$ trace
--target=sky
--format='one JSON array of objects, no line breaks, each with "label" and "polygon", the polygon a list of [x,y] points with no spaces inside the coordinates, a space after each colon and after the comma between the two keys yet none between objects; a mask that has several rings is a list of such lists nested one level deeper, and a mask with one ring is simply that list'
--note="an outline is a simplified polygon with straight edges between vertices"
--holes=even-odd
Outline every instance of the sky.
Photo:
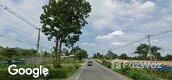
[{"label": "sky", "polygon": [[[124,46],[129,43],[146,37],[146,35],[151,35],[159,33],[168,30],[172,30],[172,0],[88,0],[92,6],[92,10],[90,14],[89,18],[87,18],[88,24],[82,29],[83,33],[80,38],[80,41],[75,44],[77,45],[86,50],[87,50],[89,55],[92,55],[97,52],[104,54],[109,50],[110,50],[119,55],[125,53],[130,56],[135,56],[134,52],[139,44],[144,43],[148,44],[146,39],[142,41],[133,44],[129,46],[118,49],[119,47]],[[7,11],[0,7],[0,34],[3,35],[8,35],[18,39],[22,39],[32,43],[36,44],[38,31],[24,22],[17,18],[13,15]],[[35,27],[41,27],[42,25],[39,18],[42,12],[43,14],[42,6],[48,3],[48,0],[0,0],[0,4],[1,3],[7,6],[12,10],[18,13],[31,22],[37,26]],[[171,54],[172,50],[172,32],[171,32],[155,37],[151,37],[151,45],[155,45],[161,47],[162,49],[161,51],[162,55]],[[4,38],[0,36],[0,46],[9,47],[33,48],[37,49],[35,45],[30,45],[23,42],[19,42],[11,39]],[[41,41],[42,50],[50,50],[54,45],[54,41],[48,41],[45,35],[41,33]]]}]

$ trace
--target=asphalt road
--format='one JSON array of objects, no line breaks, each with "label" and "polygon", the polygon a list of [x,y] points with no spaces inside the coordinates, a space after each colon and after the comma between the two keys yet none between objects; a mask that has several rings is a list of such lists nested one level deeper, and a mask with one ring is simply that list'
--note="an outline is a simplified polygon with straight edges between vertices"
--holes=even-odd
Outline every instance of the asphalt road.
[{"label": "asphalt road", "polygon": [[87,63],[85,64],[83,68],[80,72],[76,79],[77,80],[128,80],[126,78],[112,71],[97,63],[96,61],[92,60],[93,62],[93,66],[87,66]]}]

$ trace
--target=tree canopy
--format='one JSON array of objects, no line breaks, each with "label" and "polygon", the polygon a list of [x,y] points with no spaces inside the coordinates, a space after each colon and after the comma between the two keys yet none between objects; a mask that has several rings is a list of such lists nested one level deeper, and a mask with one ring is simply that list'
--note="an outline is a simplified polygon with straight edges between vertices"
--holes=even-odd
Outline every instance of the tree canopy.
[{"label": "tree canopy", "polygon": [[[87,24],[86,18],[90,17],[89,16],[89,12],[91,12],[91,7],[90,3],[85,0],[53,0],[49,0],[49,4],[44,6],[43,7],[44,13],[41,15],[40,20],[41,18],[41,23],[43,23],[42,30],[43,33],[48,36],[48,39],[51,40],[54,36],[56,40],[56,45],[54,48],[56,56],[57,58],[57,53],[59,53],[58,56],[58,61],[56,57],[57,65],[58,66],[60,65],[61,49],[62,43],[63,43],[68,47],[73,47],[76,42],[79,41],[79,38],[82,33],[81,29]],[[57,52],[58,51],[60,52]]]},{"label": "tree canopy", "polygon": [[114,59],[118,57],[118,55],[114,54],[110,49],[105,56],[106,56],[106,58],[110,59]]},{"label": "tree canopy", "polygon": [[70,52],[70,54],[71,54],[75,55],[75,59],[81,60],[85,58],[88,58],[88,54],[86,50],[82,49],[78,46],[75,47],[74,46]]},{"label": "tree canopy", "polygon": [[9,59],[7,60],[12,59],[16,59],[26,57],[31,57],[36,56],[37,51],[33,49],[25,49],[17,48],[13,48],[5,47],[7,48],[0,47],[0,60],[2,60]]},{"label": "tree canopy", "polygon": [[[137,54],[141,57],[143,58],[147,57],[149,48],[150,47],[146,44],[140,44],[137,48],[135,52]],[[156,58],[160,58],[161,56],[160,52],[158,51],[162,49],[161,48],[156,46],[151,46],[151,52]]]}]

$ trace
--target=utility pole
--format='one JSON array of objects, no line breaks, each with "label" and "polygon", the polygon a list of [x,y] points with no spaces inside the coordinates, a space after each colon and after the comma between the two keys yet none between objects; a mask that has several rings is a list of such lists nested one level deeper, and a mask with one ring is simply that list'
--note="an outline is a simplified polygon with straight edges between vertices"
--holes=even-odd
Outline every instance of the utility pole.
[{"label": "utility pole", "polygon": [[40,40],[40,32],[41,28],[35,28],[38,29],[38,33],[37,46],[37,53],[39,53]]},{"label": "utility pole", "polygon": [[41,47],[39,56],[40,58],[42,53],[43,53],[42,49],[42,45]]},{"label": "utility pole", "polygon": [[148,48],[148,54],[146,54],[150,57],[150,61],[154,60],[153,59],[153,55],[151,49],[150,39],[151,35],[147,35],[148,42],[148,46],[149,50]]},{"label": "utility pole", "polygon": [[[38,57],[39,52],[40,40],[40,34],[41,28],[35,28],[38,29],[38,33],[37,46],[37,55]],[[36,61],[37,66],[40,61],[39,57],[38,59],[37,57],[38,60],[36,60]],[[40,55],[39,56],[40,58]]]}]

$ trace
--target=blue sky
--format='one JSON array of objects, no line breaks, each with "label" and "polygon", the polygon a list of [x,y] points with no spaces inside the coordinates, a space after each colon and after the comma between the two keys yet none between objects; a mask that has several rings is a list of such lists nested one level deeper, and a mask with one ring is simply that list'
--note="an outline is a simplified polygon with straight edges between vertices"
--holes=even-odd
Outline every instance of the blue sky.
[{"label": "blue sky", "polygon": [[[88,51],[90,55],[97,52],[100,52],[104,54],[111,49],[115,53],[119,54],[123,53],[127,53],[128,55],[133,56],[132,54],[140,43],[147,43],[146,39],[145,41],[140,42],[121,49],[114,49],[126,44],[139,39],[143,38],[149,34],[155,34],[164,31],[172,29],[172,0],[86,0],[91,3],[92,7],[92,11],[89,18],[87,19],[88,23],[84,28],[81,37],[80,41],[76,44]],[[38,31],[31,27],[27,24],[18,19],[14,16],[8,12],[1,8],[0,9],[0,34],[13,36],[16,38],[21,39],[21,38],[33,43],[36,43],[37,35]],[[0,2],[4,4],[14,11],[15,11],[36,25],[36,26],[41,27],[39,17],[42,12],[41,6],[47,4],[48,0],[1,0]],[[162,55],[171,54],[172,48],[172,33],[168,33],[160,36],[154,37],[156,38],[151,38],[151,45],[156,45],[163,48],[161,51]],[[36,48],[36,45],[30,45],[12,40],[0,37],[0,45],[3,46],[15,47],[30,48]],[[48,50],[44,48],[44,47],[48,48],[52,48],[53,44],[53,41],[49,42],[44,34],[42,32],[41,37],[41,44],[43,47],[43,50]]]}]

